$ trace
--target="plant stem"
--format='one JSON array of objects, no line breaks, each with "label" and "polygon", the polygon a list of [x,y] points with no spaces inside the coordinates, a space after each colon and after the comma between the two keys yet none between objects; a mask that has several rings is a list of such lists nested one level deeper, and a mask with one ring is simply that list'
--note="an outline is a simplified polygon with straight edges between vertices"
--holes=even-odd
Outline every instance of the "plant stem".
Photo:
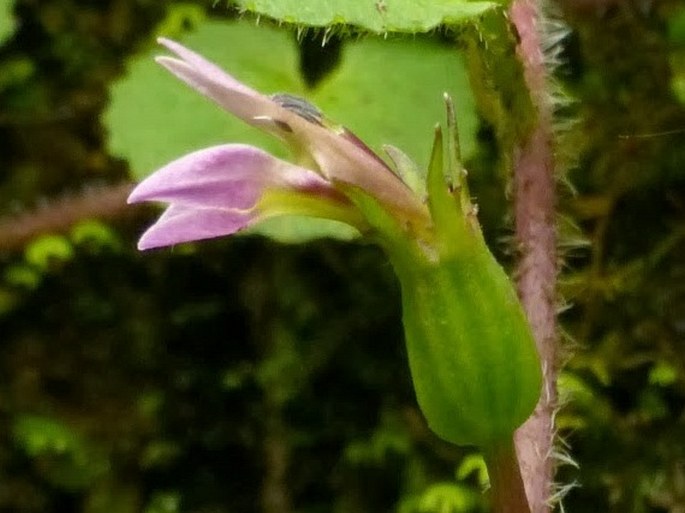
[{"label": "plant stem", "polygon": [[532,329],[541,359],[543,374],[543,388],[540,400],[534,413],[516,434],[515,441],[528,500],[533,513],[547,513],[552,510],[549,501],[553,490],[554,466],[552,461],[554,428],[553,417],[557,402],[556,391],[556,298],[555,287],[557,271],[555,220],[555,194],[552,110],[539,28],[542,24],[539,0],[514,0],[510,8],[510,17],[520,36],[518,54],[523,64],[526,82],[538,112],[537,124],[527,139],[519,143],[514,156],[515,224],[520,257],[518,268],[518,292]]},{"label": "plant stem", "polygon": [[485,454],[489,475],[491,488],[491,504],[493,513],[531,513],[528,503],[513,442],[511,440],[504,444]]},{"label": "plant stem", "polygon": [[[556,405],[556,328],[555,319],[556,311],[554,284],[556,274],[554,224],[552,216],[547,214],[547,204],[553,195],[545,187],[551,187],[544,173],[546,167],[537,162],[540,150],[535,148],[543,134],[536,132],[532,141],[522,151],[515,180],[517,197],[516,210],[516,228],[521,254],[518,269],[518,291],[534,335],[543,370],[543,387],[540,399],[533,414],[516,433],[515,438],[527,494],[533,513],[548,513],[551,509],[548,502],[552,494],[554,467],[552,458],[554,429],[553,418]],[[537,177],[545,178],[541,183]]]}]

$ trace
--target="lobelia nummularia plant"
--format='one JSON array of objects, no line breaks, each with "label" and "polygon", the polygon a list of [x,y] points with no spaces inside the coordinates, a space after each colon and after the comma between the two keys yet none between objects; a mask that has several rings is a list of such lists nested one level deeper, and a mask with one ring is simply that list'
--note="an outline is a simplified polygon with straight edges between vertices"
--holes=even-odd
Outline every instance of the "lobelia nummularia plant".
[{"label": "lobelia nummularia plant", "polygon": [[512,284],[485,244],[459,159],[456,123],[451,101],[446,97],[448,117],[446,145],[438,126],[425,183],[402,151],[389,146],[385,149],[398,170],[394,171],[347,129],[331,125],[314,106],[299,98],[285,94],[263,95],[242,84],[205,59],[176,42],[161,38],[159,42],[178,57],[157,57],[157,61],[183,81],[247,123],[275,135],[292,149],[292,162],[284,161],[251,146],[228,144],[199,150],[168,164],[141,182],[129,196],[129,202],[157,201],[169,204],[163,214],[139,239],[140,250],[233,234],[272,216],[296,214],[345,222],[379,244],[387,253],[401,284],[404,329],[411,372],[418,403],[431,429],[442,438],[456,444],[477,446],[483,450],[492,473],[501,473],[502,461],[513,458],[512,434],[534,409],[541,388],[541,369],[533,338]]}]

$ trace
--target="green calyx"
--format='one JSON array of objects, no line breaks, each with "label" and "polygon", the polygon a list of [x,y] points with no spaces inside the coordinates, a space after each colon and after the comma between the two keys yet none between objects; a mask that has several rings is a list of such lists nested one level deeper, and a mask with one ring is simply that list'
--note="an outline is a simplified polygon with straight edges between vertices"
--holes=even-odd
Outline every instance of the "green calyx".
[{"label": "green calyx", "polygon": [[431,234],[424,238],[414,238],[371,198],[360,193],[355,203],[378,233],[381,243],[388,254],[401,284],[404,329],[411,373],[419,405],[431,429],[442,438],[459,445],[476,445],[486,450],[510,441],[513,433],[533,411],[541,391],[541,368],[532,333],[511,281],[485,244],[467,188],[465,171],[460,164],[456,129],[451,102],[446,98],[448,110],[446,159],[441,130],[437,127],[431,160],[426,181],[427,202],[432,222]]},{"label": "green calyx", "polygon": [[456,444],[490,447],[511,436],[515,429],[531,414],[539,397],[541,382],[540,364],[530,329],[509,279],[484,245],[475,239],[471,249],[435,263],[393,259],[401,285],[404,329],[410,366],[418,402],[432,430],[441,437]]}]

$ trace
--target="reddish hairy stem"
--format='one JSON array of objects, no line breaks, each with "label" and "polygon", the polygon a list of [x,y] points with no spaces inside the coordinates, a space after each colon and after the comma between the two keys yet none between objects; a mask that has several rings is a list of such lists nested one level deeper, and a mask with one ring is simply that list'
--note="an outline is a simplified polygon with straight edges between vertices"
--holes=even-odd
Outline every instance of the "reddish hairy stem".
[{"label": "reddish hairy stem", "polygon": [[517,172],[515,180],[516,202],[516,231],[521,253],[518,269],[518,291],[534,334],[543,369],[543,391],[533,414],[517,432],[515,439],[522,473],[532,513],[545,513],[551,510],[548,501],[552,494],[554,467],[551,457],[554,433],[553,416],[556,405],[556,356],[555,289],[554,284],[556,275],[555,236],[553,213],[553,181],[551,177],[551,157],[544,154],[551,149],[547,133],[540,127],[534,133],[528,144],[521,149],[517,159]]},{"label": "reddish hairy stem", "polygon": [[536,0],[514,0],[510,9],[510,16],[518,31],[521,40],[517,53],[523,62],[526,81],[538,111],[537,124],[526,141],[521,141],[514,154],[515,226],[520,257],[518,268],[518,292],[534,334],[543,369],[543,388],[540,400],[532,416],[516,433],[515,442],[526,492],[532,513],[547,513],[552,510],[549,501],[553,491],[554,466],[552,458],[554,427],[553,418],[556,405],[556,309],[555,286],[557,271],[556,261],[555,200],[552,111],[547,98],[547,76],[538,26],[540,22],[540,2]]}]

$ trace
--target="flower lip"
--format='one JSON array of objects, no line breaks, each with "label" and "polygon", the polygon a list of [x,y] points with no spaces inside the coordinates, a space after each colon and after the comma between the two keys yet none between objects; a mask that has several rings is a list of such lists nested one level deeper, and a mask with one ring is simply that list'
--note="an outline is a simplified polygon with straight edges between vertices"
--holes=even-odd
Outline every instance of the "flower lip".
[{"label": "flower lip", "polygon": [[211,208],[199,208],[176,204],[171,204],[160,217],[140,238],[138,244],[138,249],[143,250],[151,249],[189,242],[231,235],[248,227],[258,219],[255,213],[248,211],[226,210]]},{"label": "flower lip", "polygon": [[[353,209],[348,199],[317,173],[276,158],[257,148],[239,144],[228,144],[196,151],[171,162],[139,183],[129,196],[128,202],[158,201],[170,204],[160,219],[147,230],[140,240],[139,247],[145,249],[233,234],[264,218],[286,212],[304,211],[308,214],[357,221],[350,213]],[[303,195],[310,199],[307,205],[298,205]]]}]

